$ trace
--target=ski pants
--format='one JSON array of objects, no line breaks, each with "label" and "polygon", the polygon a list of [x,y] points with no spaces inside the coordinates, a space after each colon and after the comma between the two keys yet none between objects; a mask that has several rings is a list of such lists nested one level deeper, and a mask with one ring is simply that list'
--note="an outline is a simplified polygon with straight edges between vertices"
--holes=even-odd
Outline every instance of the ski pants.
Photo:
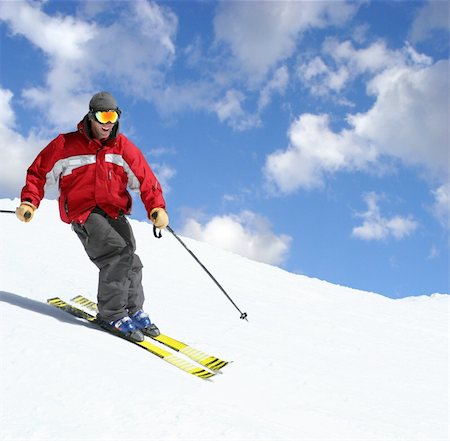
[{"label": "ski pants", "polygon": [[98,300],[99,316],[106,321],[117,320],[135,312],[143,307],[144,295],[142,284],[142,264],[140,258],[135,253],[136,245],[134,236],[130,224],[123,214],[117,219],[112,219],[101,210],[96,208],[91,213],[84,224],[73,222],[72,227],[84,246],[86,252],[91,260],[99,268],[98,291],[97,296]]}]

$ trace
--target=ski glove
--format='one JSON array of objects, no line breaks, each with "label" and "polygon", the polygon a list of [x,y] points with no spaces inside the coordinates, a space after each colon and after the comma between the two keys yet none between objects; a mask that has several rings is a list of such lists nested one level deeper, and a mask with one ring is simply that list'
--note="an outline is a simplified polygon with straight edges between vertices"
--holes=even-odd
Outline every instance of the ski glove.
[{"label": "ski glove", "polygon": [[30,202],[24,201],[26,202],[22,202],[20,206],[16,209],[16,216],[20,221],[25,222],[29,222],[32,220],[34,213],[37,208],[32,204]]},{"label": "ski glove", "polygon": [[150,219],[153,223],[156,228],[163,229],[167,227],[169,223],[169,220],[167,212],[162,208],[155,208],[151,210],[150,215]]}]

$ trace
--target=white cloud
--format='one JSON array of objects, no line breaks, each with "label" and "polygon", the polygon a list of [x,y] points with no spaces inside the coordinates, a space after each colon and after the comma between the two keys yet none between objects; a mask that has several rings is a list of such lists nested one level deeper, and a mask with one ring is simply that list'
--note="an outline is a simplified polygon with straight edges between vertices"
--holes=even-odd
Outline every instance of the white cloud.
[{"label": "white cloud", "polygon": [[301,65],[298,69],[298,73],[303,85],[307,86],[313,95],[326,95],[332,92],[340,92],[345,86],[351,77],[350,71],[346,66],[342,66],[335,70],[331,69],[320,57],[316,56],[310,61]]},{"label": "white cloud", "polygon": [[16,123],[15,120],[15,115],[11,105],[11,101],[14,94],[9,90],[5,89],[0,89],[0,110],[1,108],[0,117],[0,123],[1,127],[6,127],[10,128],[14,127]]},{"label": "white cloud", "polygon": [[340,42],[335,39],[327,39],[324,44],[323,49],[324,53],[333,59],[338,65],[343,64],[347,65],[349,70],[359,73],[370,72],[375,73],[387,67],[397,64],[402,58],[398,52],[389,50],[386,46],[386,43],[382,40],[376,41],[367,47],[359,49],[355,48],[350,41]]},{"label": "white cloud", "polygon": [[221,87],[211,88],[208,92],[209,100],[215,100],[212,105],[205,99],[205,109],[209,111],[214,111],[221,122],[226,123],[235,130],[242,131],[262,126],[261,115],[265,108],[269,106],[274,96],[284,94],[288,85],[289,79],[288,67],[282,66],[275,70],[273,74],[261,87],[257,103],[257,107],[254,113],[245,109],[244,104],[253,93],[247,90],[246,94],[237,88],[229,88],[221,97],[217,98],[215,96]]},{"label": "white cloud", "polygon": [[216,103],[215,110],[221,122],[225,121],[233,128],[237,130],[244,130],[259,126],[260,120],[258,115],[250,115],[244,111],[241,104],[245,99],[245,95],[237,90],[233,89],[227,91],[224,98]]},{"label": "white cloud", "polygon": [[13,33],[22,35],[44,52],[58,59],[78,61],[84,59],[84,45],[95,37],[95,27],[87,23],[79,21],[69,16],[58,16],[50,17],[41,11],[42,2],[35,2],[19,1],[10,2],[1,2],[0,7],[0,18],[8,23]]},{"label": "white cloud", "polygon": [[216,101],[213,108],[218,117],[221,122],[225,122],[234,129],[240,131],[251,129],[261,125],[261,113],[270,103],[275,94],[283,95],[288,85],[289,77],[287,66],[282,66],[275,70],[271,78],[262,86],[258,100],[257,109],[255,113],[251,113],[243,109],[243,103],[246,101],[247,97],[244,93],[237,89],[231,89],[227,90],[224,96]]},{"label": "white cloud", "polygon": [[[367,93],[375,98],[373,106],[366,112],[347,115],[348,127],[334,132],[330,127],[330,116],[305,114],[299,116],[291,125],[289,132],[289,146],[284,150],[274,152],[267,157],[264,172],[267,181],[285,193],[321,185],[326,175],[346,170],[364,170],[370,165],[381,167],[383,158],[395,158],[410,166],[420,166],[427,178],[444,182],[448,179],[449,111],[449,96],[448,85],[449,65],[448,60],[442,60],[433,64],[430,58],[416,52],[409,44],[401,51],[390,54],[383,46],[370,46],[369,51],[355,51],[351,45],[335,45],[334,58],[346,61],[344,66],[355,66],[348,71],[374,74],[367,87]],[[304,78],[314,80],[322,75],[329,80],[332,73],[321,59],[316,58],[301,71]],[[376,62],[370,62],[371,57],[366,54],[377,53]],[[336,83],[336,91],[343,87],[343,83]],[[328,81],[326,87],[325,94],[330,88]]]},{"label": "white cloud", "polygon": [[287,257],[292,239],[286,235],[277,235],[271,231],[271,225],[266,219],[250,211],[244,211],[237,215],[214,216],[210,221],[203,225],[195,219],[187,219],[182,231],[183,235],[193,238],[230,251],[252,259],[274,265],[279,265],[283,263]]},{"label": "white cloud", "polygon": [[389,69],[376,76],[369,84],[369,92],[376,96],[376,101],[374,105],[368,112],[356,114],[349,117],[349,121],[355,134],[373,144],[381,154],[395,157],[408,165],[418,165],[424,167],[429,176],[442,180],[447,180],[449,171],[448,164],[448,156],[449,134],[448,130],[449,112],[449,93],[448,86],[449,64],[447,60],[442,60],[430,66],[414,68],[410,67],[401,67]]},{"label": "white cloud", "polygon": [[378,158],[376,152],[371,146],[355,136],[351,130],[343,130],[339,133],[334,133],[329,126],[330,122],[328,115],[321,115],[303,114],[293,122],[289,130],[290,145],[285,151],[276,151],[267,157],[264,171],[267,181],[286,194],[301,188],[314,188],[322,185],[325,175],[344,170],[355,170],[364,169]]},{"label": "white cloud", "polygon": [[362,225],[353,228],[352,235],[357,238],[365,240],[381,240],[386,239],[392,236],[397,239],[402,239],[412,234],[418,227],[418,223],[410,216],[406,217],[397,215],[388,218],[383,216],[380,211],[379,204],[380,196],[372,192],[365,195],[364,199],[367,204],[367,211],[357,215],[363,219]]},{"label": "white cloud", "polygon": [[345,1],[333,2],[306,1],[290,2],[258,2],[255,8],[255,2],[249,1],[241,2],[220,2],[214,22],[214,27],[217,40],[225,43],[230,49],[236,61],[237,66],[244,71],[251,81],[258,82],[264,79],[269,70],[274,68],[280,62],[291,56],[295,50],[301,33],[311,28],[321,28],[331,25],[342,25],[354,14],[358,6]]},{"label": "white cloud", "polygon": [[134,21],[138,24],[139,31],[151,41],[158,41],[162,49],[162,62],[166,58],[166,54],[175,55],[175,46],[172,40],[173,36],[178,24],[177,17],[168,9],[155,3],[147,1],[135,1]]},{"label": "white cloud", "polygon": [[[77,20],[71,17],[64,17],[60,16],[50,17],[41,11],[42,3],[38,2],[14,1],[16,2],[0,2],[0,19],[6,22],[13,34],[23,36],[44,53],[48,60],[49,70],[46,81],[46,87],[32,87],[22,92],[28,107],[38,107],[48,115],[49,124],[65,127],[70,123],[73,127],[73,121],[80,117],[86,109],[86,104],[89,99],[89,94],[83,94],[86,88],[84,82],[85,78],[81,75],[80,68],[83,64],[92,61],[85,58],[84,47],[97,35],[95,26]],[[60,111],[64,105],[64,112]]]},{"label": "white cloud", "polygon": [[273,95],[277,93],[283,95],[285,91],[288,84],[289,79],[289,75],[288,70],[286,66],[282,66],[276,70],[273,76],[262,89],[260,93],[258,104],[258,111],[261,112],[264,108],[268,106],[271,100]]},{"label": "white cloud", "polygon": [[434,198],[434,203],[432,207],[432,211],[435,216],[444,227],[450,230],[450,183],[448,182],[435,189],[432,193]]},{"label": "white cloud", "polygon": [[449,26],[449,19],[450,9],[447,1],[429,0],[418,12],[412,25],[410,33],[412,41],[415,42],[424,40],[430,37],[435,30],[443,30],[448,32]]},{"label": "white cloud", "polygon": [[298,75],[304,86],[308,87],[313,95],[323,96],[332,93],[339,93],[360,75],[375,75],[389,68],[414,64],[419,65],[431,65],[431,59],[422,54],[418,54],[411,46],[407,45],[401,50],[393,51],[387,48],[386,43],[382,40],[377,41],[364,48],[355,48],[352,42],[348,41],[341,42],[334,38],[327,38],[322,47],[322,54],[298,66]]},{"label": "white cloud", "polygon": [[15,114],[12,105],[13,94],[10,90],[4,89],[0,89],[0,163],[5,165],[0,174],[0,189],[1,195],[19,197],[21,189],[25,183],[25,171],[39,151],[48,141],[36,134],[32,132],[27,136],[23,136],[17,132],[16,127]]},{"label": "white cloud", "polygon": [[233,118],[236,115],[241,115],[243,112],[241,105],[241,101],[244,99],[244,95],[240,92],[236,90],[229,90],[221,101],[217,103],[216,111],[220,121],[222,121]]}]

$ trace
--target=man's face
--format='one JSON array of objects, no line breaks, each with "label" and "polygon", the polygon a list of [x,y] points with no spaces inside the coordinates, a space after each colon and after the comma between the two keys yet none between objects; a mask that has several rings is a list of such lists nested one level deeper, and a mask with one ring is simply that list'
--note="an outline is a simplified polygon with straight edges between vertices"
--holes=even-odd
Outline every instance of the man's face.
[{"label": "man's face", "polygon": [[108,138],[109,137],[114,126],[114,123],[109,122],[105,124],[103,124],[99,123],[94,117],[92,118],[91,119],[91,125],[92,133],[95,138],[100,140],[102,141]]}]

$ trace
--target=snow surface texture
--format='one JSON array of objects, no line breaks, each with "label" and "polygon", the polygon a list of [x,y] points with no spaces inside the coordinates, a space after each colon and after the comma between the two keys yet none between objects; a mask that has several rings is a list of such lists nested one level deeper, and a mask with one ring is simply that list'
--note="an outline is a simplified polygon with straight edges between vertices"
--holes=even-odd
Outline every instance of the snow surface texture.
[{"label": "snow surface texture", "polygon": [[[409,440],[444,441],[449,439],[448,405],[449,295],[443,294],[394,300],[286,272],[278,268],[258,263],[189,239],[184,240],[250,318],[247,324],[181,245],[167,231],[160,240],[154,239],[150,224],[131,220],[138,243],[138,252],[144,264],[144,285],[147,297],[146,309],[164,332],[233,363],[210,382],[188,375],[145,351],[46,304],[46,298],[57,296],[69,299],[81,293],[95,300],[97,271],[69,226],[59,221],[56,201],[44,201],[30,224],[19,223],[14,215],[0,214],[0,341],[1,345],[0,388],[0,437],[1,441],[30,440],[122,440],[322,440]],[[19,201],[2,199],[0,209],[14,209]]]}]

